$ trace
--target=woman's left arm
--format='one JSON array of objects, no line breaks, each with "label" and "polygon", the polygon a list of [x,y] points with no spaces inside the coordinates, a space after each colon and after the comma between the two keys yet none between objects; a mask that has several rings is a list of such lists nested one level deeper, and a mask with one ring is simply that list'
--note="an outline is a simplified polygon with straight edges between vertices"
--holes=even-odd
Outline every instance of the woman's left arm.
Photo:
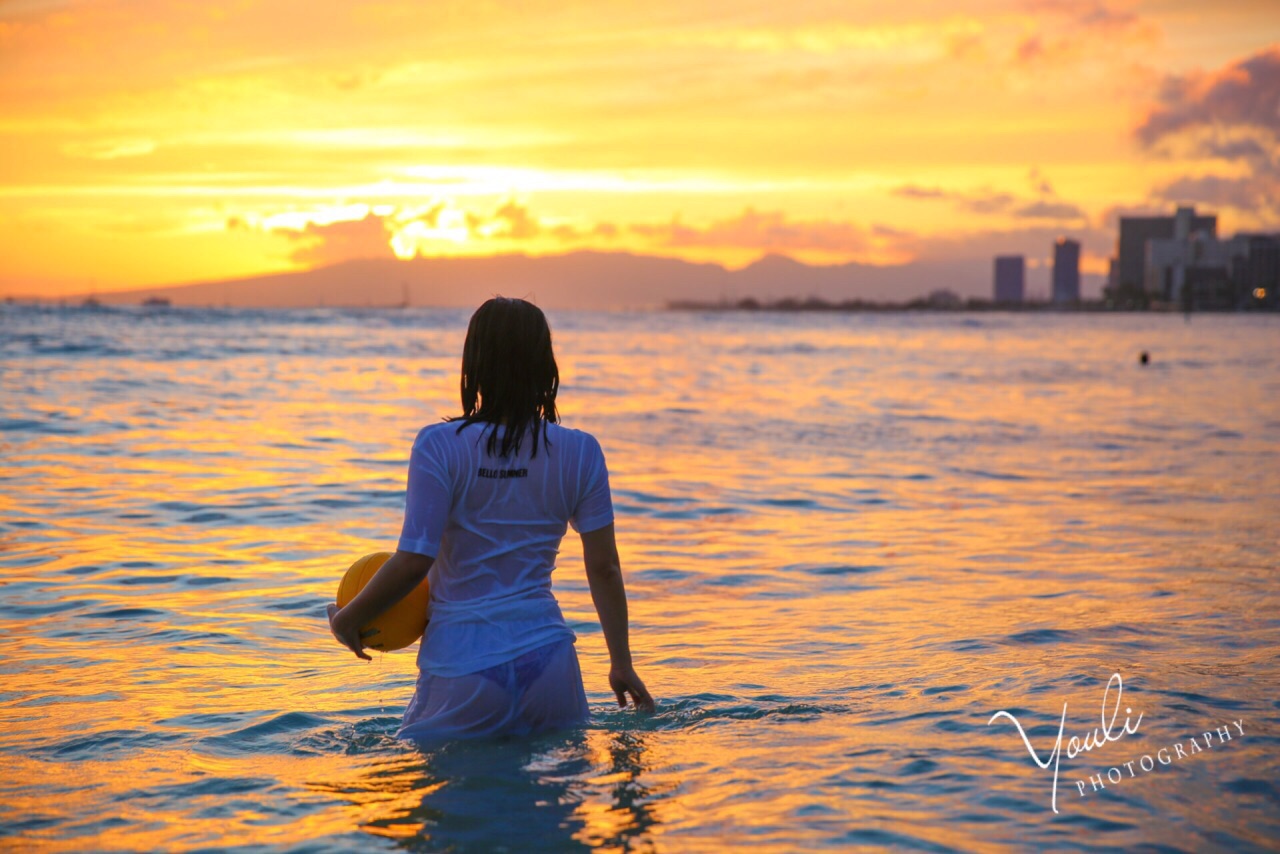
[{"label": "woman's left arm", "polygon": [[371,660],[371,656],[363,651],[365,635],[360,630],[408,595],[426,576],[434,562],[434,557],[398,550],[377,571],[364,588],[341,610],[333,602],[327,606],[331,630],[336,639],[362,659]]}]

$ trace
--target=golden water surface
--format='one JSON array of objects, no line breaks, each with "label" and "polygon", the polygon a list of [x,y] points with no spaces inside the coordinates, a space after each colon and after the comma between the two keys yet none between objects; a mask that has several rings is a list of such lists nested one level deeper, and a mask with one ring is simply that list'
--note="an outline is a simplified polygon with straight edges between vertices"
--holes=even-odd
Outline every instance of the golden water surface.
[{"label": "golden water surface", "polygon": [[[1280,318],[991,314],[553,314],[564,423],[598,435],[610,466],[637,666],[660,703],[652,718],[616,710],[605,680],[608,664],[572,532],[563,546],[555,587],[577,641],[594,720],[586,729],[542,737],[418,747],[392,738],[416,675],[412,649],[360,662],[333,642],[323,615],[343,569],[358,555],[393,547],[399,532],[407,451],[419,427],[456,412],[458,359],[467,315],[457,312],[85,311],[5,307],[0,314],[0,770],[0,846],[36,850],[232,848],[251,844],[283,849],[784,851],[864,845],[905,850],[1065,849],[1264,850],[1280,844],[1280,599],[1275,578],[1280,545]],[[1124,708],[1098,747],[1068,757],[1067,740],[1101,730],[1103,690],[1117,672],[1137,731],[1124,733]],[[1043,758],[1063,731],[1055,814],[1053,785],[999,709],[1016,716]],[[1140,758],[1194,739],[1202,749],[1146,772]]]}]

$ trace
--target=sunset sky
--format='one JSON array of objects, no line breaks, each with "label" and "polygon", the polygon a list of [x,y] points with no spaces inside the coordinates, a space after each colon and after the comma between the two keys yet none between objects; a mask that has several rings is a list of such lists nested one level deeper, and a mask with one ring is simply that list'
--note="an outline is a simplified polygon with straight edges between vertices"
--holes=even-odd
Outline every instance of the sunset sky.
[{"label": "sunset sky", "polygon": [[742,265],[773,251],[816,263],[964,259],[1023,251],[1034,265],[1061,234],[1084,241],[1086,270],[1104,273],[1118,211],[1165,211],[1181,200],[1219,213],[1221,230],[1280,229],[1280,9],[1274,1],[1022,2],[666,2],[228,2],[7,0],[0,10],[0,294],[45,296],[224,278],[314,266],[359,257],[620,250]]}]

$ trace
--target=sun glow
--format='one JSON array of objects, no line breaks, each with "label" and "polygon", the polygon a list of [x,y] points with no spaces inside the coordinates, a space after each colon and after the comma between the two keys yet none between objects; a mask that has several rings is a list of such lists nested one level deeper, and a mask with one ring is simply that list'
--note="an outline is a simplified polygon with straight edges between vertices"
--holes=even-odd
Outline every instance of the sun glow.
[{"label": "sun glow", "polygon": [[421,219],[414,219],[397,230],[391,240],[391,245],[397,257],[410,258],[420,253],[423,247],[442,242],[456,244],[464,244],[470,239],[470,232],[467,227],[465,214],[460,210],[449,208],[440,211],[436,217],[434,226]]},{"label": "sun glow", "polygon": [[[740,266],[771,252],[820,263],[946,261],[1006,251],[1042,257],[1059,232],[1082,240],[1087,271],[1103,270],[1114,243],[1114,211],[1163,209],[1198,193],[1219,208],[1221,230],[1274,230],[1280,191],[1249,157],[1204,151],[1204,118],[1160,101],[1163,81],[1181,81],[1196,98],[1271,50],[1253,3],[1221,3],[1210,21],[1108,3],[1093,6],[909,0],[878,10],[792,5],[747,18],[724,4],[597,4],[570,15],[519,12],[500,5],[472,10],[464,24],[441,6],[256,4],[65,1],[0,5],[0,97],[6,105],[0,128],[0,293],[53,295],[299,269],[361,257],[595,250],[669,256]],[[1156,145],[1137,133],[1143,117],[1181,110]]]}]

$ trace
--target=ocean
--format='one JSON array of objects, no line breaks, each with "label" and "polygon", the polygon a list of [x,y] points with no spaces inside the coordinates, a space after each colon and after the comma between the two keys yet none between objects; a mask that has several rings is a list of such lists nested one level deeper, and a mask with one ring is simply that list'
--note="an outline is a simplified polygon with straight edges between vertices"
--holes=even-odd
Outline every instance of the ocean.
[{"label": "ocean", "polygon": [[618,710],[605,680],[608,662],[572,531],[564,542],[554,587],[574,632],[594,717],[587,728],[544,736],[417,746],[392,738],[415,679],[414,648],[360,663],[330,637],[324,613],[344,569],[361,554],[393,548],[401,526],[407,453],[418,428],[455,413],[466,311],[78,310],[0,305],[0,847],[24,850],[800,851],[866,847],[902,851],[1055,850],[1262,851],[1280,848],[1280,316],[913,313],[847,314],[549,312],[561,369],[562,422],[598,436],[610,467],[637,669],[659,702],[653,717]]}]

